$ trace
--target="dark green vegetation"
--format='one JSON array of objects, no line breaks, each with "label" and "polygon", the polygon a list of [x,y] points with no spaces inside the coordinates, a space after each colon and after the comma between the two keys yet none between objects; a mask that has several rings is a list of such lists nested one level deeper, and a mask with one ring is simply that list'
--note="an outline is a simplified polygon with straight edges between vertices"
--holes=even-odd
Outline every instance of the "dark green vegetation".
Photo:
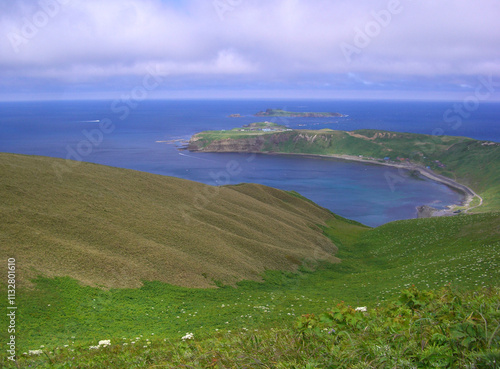
[{"label": "dark green vegetation", "polygon": [[201,132],[193,137],[188,148],[194,151],[219,152],[253,152],[347,156],[384,162],[384,158],[388,157],[390,162],[395,163],[410,162],[417,165],[427,166],[437,173],[444,175],[470,187],[484,198],[484,205],[474,211],[500,210],[500,143],[479,141],[464,137],[438,136],[370,130],[359,130],[350,132],[325,129],[323,130],[296,130],[281,132],[271,132],[265,135],[248,134],[245,136],[231,135],[231,131],[223,137],[217,135],[216,131]]},{"label": "dark green vegetation", "polygon": [[[2,259],[15,255],[23,284],[17,292],[19,310],[17,340],[20,367],[132,368],[175,367],[183,366],[231,368],[259,366],[264,368],[387,367],[466,367],[493,367],[491,361],[499,356],[499,318],[500,242],[500,213],[494,213],[399,221],[372,229],[332,214],[294,192],[285,192],[254,185],[222,187],[209,205],[191,212],[182,208],[169,209],[182,203],[193,204],[191,191],[203,191],[207,186],[176,179],[82,163],[59,179],[55,179],[52,164],[63,162],[56,159],[1,154],[0,190],[2,194],[0,235]],[[175,247],[167,242],[173,236],[181,249],[185,240],[168,225],[172,223],[194,237],[199,247],[204,247],[205,238],[222,237],[213,242],[223,242],[225,232],[249,231],[240,224],[252,225],[249,237],[262,237],[271,230],[252,219],[260,216],[268,222],[279,222],[281,230],[264,250],[294,237],[308,250],[305,256],[288,257],[281,247],[271,258],[282,256],[291,263],[290,271],[266,271],[262,281],[240,281],[243,277],[213,282],[211,275],[202,276],[208,285],[215,282],[220,288],[189,288],[158,282],[155,274],[144,275],[144,270],[160,269],[163,274],[173,268],[188,268],[170,264],[162,266],[165,261],[152,245],[163,245],[168,252]],[[96,252],[101,258],[112,253],[106,247],[116,237],[128,247],[112,251],[124,264],[113,264],[114,258],[99,263],[86,261]],[[238,247],[241,238],[231,238],[233,247],[219,250],[222,261],[206,258],[203,268],[223,268],[225,253],[240,254]],[[131,265],[124,274],[111,278],[121,265]],[[111,346],[88,349],[107,339],[111,339]],[[209,233],[212,223],[220,218],[217,233]],[[367,306],[367,313],[354,312],[350,307]],[[244,262],[264,265],[262,260],[245,258]],[[341,263],[315,262],[319,259],[335,260],[334,253]],[[192,219],[184,227],[182,209]],[[188,274],[173,283],[182,284],[193,276]],[[36,349],[43,350],[41,355],[22,355]],[[140,288],[123,288],[126,282],[132,287],[144,280]],[[405,289],[403,301],[392,302]],[[6,330],[1,330],[0,340],[6,342]],[[181,340],[190,331],[195,338]],[[42,274],[28,285],[26,279]],[[453,290],[438,290],[451,283]],[[121,288],[101,288],[88,285],[101,285]],[[7,326],[4,315],[0,322],[3,327]],[[8,364],[2,351],[2,364]],[[435,291],[423,294],[422,289]]]},{"label": "dark green vegetation", "polygon": [[235,332],[216,333],[211,337],[187,339],[182,342],[143,337],[135,341],[121,341],[106,347],[90,350],[78,350],[78,356],[69,348],[59,348],[45,358],[31,357],[24,362],[46,368],[72,367],[81,368],[151,368],[155,367],[176,368],[184,367],[197,368],[246,368],[251,367],[274,368],[448,368],[497,368],[500,358],[498,329],[500,322],[498,311],[500,300],[500,291],[496,289],[482,289],[472,293],[458,293],[449,287],[435,292],[423,292],[411,287],[402,293],[399,301],[363,312],[356,311],[351,307],[341,303],[319,316],[307,315],[297,320],[295,328],[277,328],[260,331],[241,329]]},{"label": "dark green vegetation", "polygon": [[268,109],[265,111],[261,111],[254,115],[256,116],[279,117],[342,117],[343,115],[339,113],[325,112],[295,112],[287,111],[279,109]]},{"label": "dark green vegetation", "polygon": [[358,311],[344,303],[337,303],[319,315],[309,314],[293,319],[294,325],[276,327],[259,330],[240,327],[233,331],[224,330],[203,336],[195,334],[190,338],[169,339],[151,335],[111,340],[111,345],[90,349],[75,343],[65,346],[46,348],[50,353],[38,355],[23,355],[21,367],[58,368],[182,368],[246,368],[251,367],[274,368],[447,368],[497,368],[500,357],[500,317],[498,311],[500,307],[500,290],[496,288],[484,288],[465,293],[449,287],[434,291],[422,291],[410,286],[400,294],[399,300],[386,303],[374,308],[368,307],[366,312]]}]

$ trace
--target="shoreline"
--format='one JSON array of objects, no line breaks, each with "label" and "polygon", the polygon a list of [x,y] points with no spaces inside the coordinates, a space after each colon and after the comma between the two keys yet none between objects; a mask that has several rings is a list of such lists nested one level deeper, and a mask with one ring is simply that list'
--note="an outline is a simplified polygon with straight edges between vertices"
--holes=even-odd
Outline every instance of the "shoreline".
[{"label": "shoreline", "polygon": [[[296,153],[290,153],[263,151],[254,152],[246,151],[244,153],[250,153],[270,155],[283,155],[309,157],[318,157],[322,158],[343,160],[375,165],[386,166],[409,171],[417,171],[423,176],[429,179],[447,186],[464,195],[464,200],[459,204],[451,205],[446,208],[448,209],[438,209],[430,216],[448,216],[455,215],[454,211],[458,207],[464,207],[463,212],[465,213],[472,209],[482,206],[483,200],[477,193],[467,186],[457,182],[454,180],[436,173],[420,165],[409,163],[404,164],[383,162],[361,158],[357,156],[340,154],[318,154]],[[470,204],[476,196],[480,200],[478,205],[471,207]],[[214,151],[194,150],[194,152],[204,152],[225,153],[220,151]]]},{"label": "shoreline", "polygon": [[[381,162],[373,160],[365,159],[350,155],[336,154],[325,155],[321,154],[288,153],[273,152],[259,152],[263,154],[280,155],[291,155],[316,157],[353,161],[361,163],[378,165],[419,172],[421,175],[434,181],[443,184],[464,195],[463,203],[449,206],[448,209],[436,209],[436,212],[431,216],[440,216],[453,215],[453,211],[457,206],[461,206],[465,207],[464,212],[472,209],[481,206],[483,201],[481,197],[470,188],[449,178],[436,173],[431,170],[419,165],[411,163],[404,164]],[[470,208],[470,204],[475,197],[478,197],[480,201],[479,205]]]}]

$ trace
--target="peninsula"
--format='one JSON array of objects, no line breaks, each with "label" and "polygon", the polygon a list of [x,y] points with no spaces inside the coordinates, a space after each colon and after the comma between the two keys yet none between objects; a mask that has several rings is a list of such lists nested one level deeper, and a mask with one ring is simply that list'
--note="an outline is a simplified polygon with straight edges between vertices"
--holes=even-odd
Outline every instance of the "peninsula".
[{"label": "peninsula", "polygon": [[417,172],[426,177],[444,184],[464,194],[466,199],[460,208],[450,209],[449,213],[459,210],[468,211],[475,209],[485,211],[500,209],[500,144],[495,142],[480,141],[464,137],[440,136],[373,130],[339,131],[330,129],[314,130],[294,130],[268,122],[262,122],[227,131],[207,131],[196,134],[190,139],[187,149],[191,151],[206,152],[249,152],[269,154],[305,155],[342,159],[396,167],[402,169],[402,177],[409,172]]},{"label": "peninsula", "polygon": [[303,117],[310,118],[315,117],[313,118],[334,117],[344,117],[344,115],[340,113],[334,112],[294,112],[277,109],[267,109],[267,110],[256,113],[255,116],[262,117]]}]

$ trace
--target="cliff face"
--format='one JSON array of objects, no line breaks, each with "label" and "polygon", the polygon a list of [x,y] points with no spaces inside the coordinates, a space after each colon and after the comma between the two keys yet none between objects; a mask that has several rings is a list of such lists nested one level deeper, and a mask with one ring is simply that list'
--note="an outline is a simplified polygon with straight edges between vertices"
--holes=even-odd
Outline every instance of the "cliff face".
[{"label": "cliff face", "polygon": [[201,145],[201,142],[196,142],[190,141],[188,147],[188,151],[201,151],[224,152],[243,152],[260,151],[265,141],[259,137],[257,138],[250,138],[243,140],[236,140],[229,138],[224,140],[220,140],[214,141],[205,146]]},{"label": "cliff face", "polygon": [[253,152],[260,151],[265,141],[262,137],[258,137],[241,140],[233,139],[216,140],[206,145],[200,140],[196,141],[191,140],[189,143],[188,148],[189,151],[221,152]]},{"label": "cliff face", "polygon": [[288,132],[283,132],[270,135],[265,135],[249,137],[242,139],[231,139],[231,138],[219,140],[215,140],[208,143],[202,138],[196,135],[191,138],[187,148],[190,151],[217,152],[255,152],[266,151],[271,147],[277,147],[279,144],[290,140],[291,134]]}]

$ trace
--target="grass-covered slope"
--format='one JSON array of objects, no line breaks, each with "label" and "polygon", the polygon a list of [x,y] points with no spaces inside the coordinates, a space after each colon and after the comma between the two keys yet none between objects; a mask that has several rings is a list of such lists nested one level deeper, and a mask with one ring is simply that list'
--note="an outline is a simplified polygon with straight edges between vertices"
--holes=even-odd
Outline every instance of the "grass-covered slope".
[{"label": "grass-covered slope", "polygon": [[[370,369],[385,368],[473,368],[482,369],[497,368],[500,360],[500,343],[498,306],[500,302],[500,290],[496,288],[485,288],[465,293],[449,288],[432,291],[423,291],[410,287],[402,292],[399,301],[391,301],[375,308],[368,307],[366,311],[356,311],[354,307],[343,303],[332,306],[320,315],[308,314],[296,319],[295,327],[283,326],[270,329],[250,330],[244,327],[231,331],[221,331],[205,336],[182,334],[177,339],[167,340],[157,336],[148,336],[125,339],[111,340],[111,344],[92,347],[71,345],[39,350],[45,353],[21,356],[21,367],[54,368],[94,368],[111,369],[134,368],[308,368]],[[13,363],[6,368],[19,368]]]},{"label": "grass-covered slope", "polygon": [[442,173],[456,179],[480,193],[484,200],[484,205],[476,209],[479,211],[496,210],[500,210],[500,143],[491,144],[487,142],[477,141],[467,141],[462,143],[458,143],[439,155],[440,160],[448,166]]},{"label": "grass-covered slope", "polygon": [[338,241],[339,250],[338,257],[343,261],[340,265],[331,267],[334,271],[340,268],[345,275],[335,281],[335,287],[350,301],[357,296],[361,302],[367,302],[363,297],[380,300],[392,296],[403,288],[414,285],[424,289],[440,287],[449,283],[468,289],[500,284],[500,212],[450,217],[441,217],[422,219],[403,220],[389,223],[362,233],[351,245]]},{"label": "grass-covered slope", "polygon": [[188,150],[211,152],[252,152],[349,156],[368,160],[385,162],[384,158],[393,163],[409,163],[429,167],[437,173],[442,174],[470,187],[484,198],[484,205],[474,211],[500,210],[500,143],[479,141],[464,137],[440,136],[372,130],[342,131],[324,129],[322,130],[296,130],[280,132],[250,133],[241,134],[228,131],[221,134],[217,131],[202,132],[192,137]]},{"label": "grass-covered slope", "polygon": [[[476,356],[499,350],[498,309],[500,302],[498,290],[500,279],[500,213],[490,213],[452,217],[398,221],[373,229],[363,229],[356,224],[330,221],[325,231],[339,247],[340,263],[325,265],[313,273],[303,270],[298,274],[273,272],[266,274],[266,283],[243,282],[237,288],[191,289],[149,281],[140,289],[101,289],[81,286],[69,279],[38,279],[35,289],[20,291],[18,302],[23,308],[23,317],[19,322],[18,348],[23,351],[40,348],[45,354],[23,356],[20,364],[25,366],[58,367],[72,366],[103,368],[178,366],[208,367],[212,364],[230,368],[250,366],[257,358],[266,367],[306,367],[307,363],[315,363],[315,367],[355,367],[362,356],[366,368],[384,367],[384,358],[393,367],[428,366],[437,360],[454,360],[456,367],[479,360]],[[474,293],[436,292],[426,294],[415,292],[412,283],[420,290],[436,290],[451,284],[453,290],[478,291]],[[413,295],[406,293],[402,306],[389,303],[408,287]],[[88,350],[103,339],[111,339],[111,346]],[[342,309],[340,318],[319,317],[337,309]],[[356,306],[367,306],[368,316],[352,311]],[[189,332],[195,334],[192,340],[181,340]]]},{"label": "grass-covered slope", "polygon": [[[51,276],[70,276],[86,284],[110,287],[138,287],[142,280],[157,280],[183,286],[198,287],[214,286],[214,280],[230,284],[243,279],[258,279],[260,274],[266,269],[294,270],[305,260],[328,260],[334,262],[335,245],[322,232],[321,227],[334,217],[330,212],[289,193],[259,185],[247,184],[237,186],[213,187],[186,180],[91,164],[74,162],[70,165],[59,159],[6,154],[0,154],[0,255],[3,260],[15,256],[19,270],[18,283],[38,275]],[[63,172],[54,170],[62,165],[72,169]]]}]

